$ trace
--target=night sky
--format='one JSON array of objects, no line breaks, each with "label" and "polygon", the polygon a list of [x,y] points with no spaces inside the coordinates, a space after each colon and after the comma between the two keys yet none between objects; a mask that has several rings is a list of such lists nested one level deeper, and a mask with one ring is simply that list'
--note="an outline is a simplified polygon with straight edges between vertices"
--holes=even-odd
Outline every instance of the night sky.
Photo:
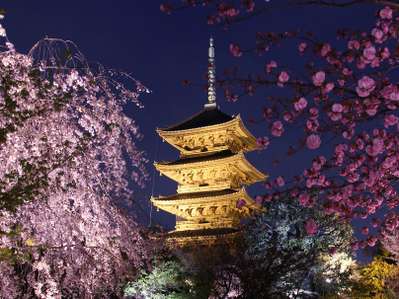
[{"label": "night sky", "polygon": [[[34,1],[11,0],[2,2],[1,6],[7,9],[6,18],[3,23],[7,30],[9,38],[20,52],[27,52],[37,40],[47,36],[73,40],[90,61],[97,61],[106,66],[127,71],[151,89],[152,93],[141,98],[146,108],[139,110],[129,108],[128,112],[136,119],[145,138],[140,142],[140,148],[147,152],[149,160],[174,160],[178,153],[165,143],[161,142],[155,132],[156,128],[178,123],[201,109],[206,100],[206,93],[203,88],[207,65],[207,54],[208,40],[211,34],[215,39],[216,47],[216,63],[218,71],[238,63],[259,71],[263,68],[265,62],[275,58],[290,68],[298,67],[298,57],[289,45],[283,46],[276,51],[259,58],[249,55],[238,60],[229,54],[228,45],[234,41],[239,41],[243,46],[254,47],[255,31],[287,31],[299,28],[315,32],[321,40],[334,41],[336,28],[345,27],[369,29],[374,21],[375,7],[363,6],[351,9],[311,8],[279,8],[286,0],[270,1],[272,10],[261,17],[226,30],[220,26],[210,26],[206,24],[207,9],[191,9],[167,15],[160,12],[159,7],[161,2],[153,0],[141,1],[133,0],[129,1],[81,0],[58,1],[50,0]],[[272,179],[280,175],[289,177],[299,172],[301,168],[308,164],[313,154],[306,151],[289,159],[283,153],[289,144],[296,141],[299,137],[298,132],[292,130],[280,140],[276,140],[266,151],[251,153],[248,158],[261,170],[269,174]],[[218,90],[218,103],[223,111],[230,114],[240,113],[250,131],[256,136],[270,135],[265,123],[255,124],[248,123],[250,119],[260,119],[266,94],[258,93],[252,97],[246,97],[235,103],[229,103],[224,100],[222,92]],[[173,194],[176,189],[175,183],[164,177],[155,175],[154,194]],[[153,221],[169,228],[173,225],[174,216],[153,212]],[[147,209],[153,183],[149,182],[147,188],[136,194],[143,207]],[[262,191],[262,186],[258,185],[248,189],[253,196]],[[185,78],[197,83],[186,88],[180,83]],[[148,210],[140,217],[148,224]],[[272,162],[277,158],[282,162],[274,167]],[[147,168],[152,176],[153,168],[150,163]],[[326,144],[322,150],[327,152],[331,149]]]}]

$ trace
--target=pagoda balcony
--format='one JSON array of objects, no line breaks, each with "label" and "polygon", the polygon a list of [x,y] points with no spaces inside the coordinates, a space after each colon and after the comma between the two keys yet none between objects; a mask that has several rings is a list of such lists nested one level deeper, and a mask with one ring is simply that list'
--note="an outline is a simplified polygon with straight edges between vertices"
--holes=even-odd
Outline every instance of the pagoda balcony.
[{"label": "pagoda balcony", "polygon": [[199,230],[208,229],[231,228],[237,228],[240,223],[240,218],[238,217],[222,217],[220,218],[215,219],[212,221],[204,221],[200,222],[192,221],[176,221],[175,231]]},{"label": "pagoda balcony", "polygon": [[184,220],[188,220],[196,223],[203,222],[214,222],[223,217],[249,216],[255,212],[262,210],[262,207],[258,204],[249,196],[244,188],[240,190],[231,190],[231,189],[208,192],[178,194],[164,197],[155,197],[151,198],[152,203],[161,209],[173,214],[174,214]]},{"label": "pagoda balcony", "polygon": [[208,191],[216,189],[222,189],[227,187],[232,188],[238,188],[242,186],[249,185],[260,181],[264,181],[268,176],[259,171],[247,160],[242,152],[235,154],[228,150],[210,155],[190,158],[183,158],[173,162],[164,162],[154,163],[156,169],[179,184],[179,193],[201,191]]}]

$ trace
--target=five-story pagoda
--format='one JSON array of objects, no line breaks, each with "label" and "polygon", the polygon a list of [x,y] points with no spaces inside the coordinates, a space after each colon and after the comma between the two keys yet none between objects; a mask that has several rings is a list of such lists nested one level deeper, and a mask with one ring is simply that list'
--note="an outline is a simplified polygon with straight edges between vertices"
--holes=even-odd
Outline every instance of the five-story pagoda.
[{"label": "five-story pagoda", "polygon": [[266,179],[266,175],[260,172],[246,160],[244,153],[257,149],[256,139],[245,127],[239,115],[234,117],[228,115],[220,111],[216,104],[215,77],[215,51],[212,38],[210,40],[208,74],[208,102],[202,111],[182,123],[166,128],[156,130],[162,139],[178,149],[180,153],[180,158],[172,162],[159,162],[154,164],[158,171],[178,183],[177,194],[169,196],[151,197],[152,203],[159,208],[177,216],[175,230],[168,234],[168,239],[172,244],[183,245],[195,243],[210,244],[234,236],[238,230],[238,226],[242,218],[250,215],[261,208],[247,193],[243,187]]}]

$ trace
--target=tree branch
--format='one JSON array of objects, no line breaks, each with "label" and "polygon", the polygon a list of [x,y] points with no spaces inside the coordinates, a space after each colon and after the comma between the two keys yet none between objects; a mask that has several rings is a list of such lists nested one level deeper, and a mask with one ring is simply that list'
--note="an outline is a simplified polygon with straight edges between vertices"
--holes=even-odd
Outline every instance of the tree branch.
[{"label": "tree branch", "polygon": [[321,0],[307,0],[303,1],[292,1],[291,4],[298,5],[315,5],[333,7],[341,8],[345,8],[351,6],[363,4],[370,4],[385,5],[390,6],[395,8],[399,8],[399,4],[397,1],[377,0],[354,0],[346,2],[329,1]]}]

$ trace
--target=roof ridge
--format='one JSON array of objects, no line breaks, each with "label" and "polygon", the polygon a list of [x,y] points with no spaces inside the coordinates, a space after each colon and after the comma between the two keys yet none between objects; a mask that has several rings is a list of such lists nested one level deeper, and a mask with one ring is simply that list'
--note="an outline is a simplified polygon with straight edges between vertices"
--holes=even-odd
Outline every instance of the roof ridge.
[{"label": "roof ridge", "polygon": [[233,119],[234,117],[227,114],[223,112],[217,107],[213,108],[205,108],[190,117],[179,123],[165,128],[161,128],[160,130],[165,131],[175,131],[182,130],[191,129],[199,127],[204,127],[224,123]]}]

